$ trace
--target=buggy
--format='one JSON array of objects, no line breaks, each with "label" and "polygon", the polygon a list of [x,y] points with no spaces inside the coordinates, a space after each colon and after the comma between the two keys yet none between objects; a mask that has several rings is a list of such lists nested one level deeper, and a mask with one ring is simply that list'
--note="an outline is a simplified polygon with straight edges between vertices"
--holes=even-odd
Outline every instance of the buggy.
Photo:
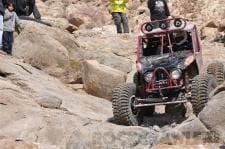
[{"label": "buggy", "polygon": [[205,106],[210,99],[210,92],[217,87],[217,85],[224,81],[224,67],[222,63],[216,62],[208,65],[206,69],[203,67],[202,52],[196,26],[188,23],[185,19],[179,18],[175,18],[173,19],[168,19],[157,21],[144,23],[141,27],[141,32],[138,36],[137,50],[136,53],[137,57],[136,64],[137,71],[134,75],[133,79],[133,83],[123,84],[115,88],[113,92],[112,103],[114,119],[115,119],[116,123],[124,125],[139,125],[142,123],[144,116],[150,116],[154,114],[155,106],[161,105],[165,105],[165,111],[166,113],[176,107],[184,108],[183,115],[185,115],[185,109],[184,104],[187,102],[191,102],[193,108],[193,112],[197,115]]}]

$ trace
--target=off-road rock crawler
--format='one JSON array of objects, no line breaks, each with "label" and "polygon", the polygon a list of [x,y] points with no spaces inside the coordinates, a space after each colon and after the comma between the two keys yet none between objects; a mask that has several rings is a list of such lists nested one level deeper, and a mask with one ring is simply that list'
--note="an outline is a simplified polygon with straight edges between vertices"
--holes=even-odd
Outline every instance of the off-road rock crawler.
[{"label": "off-road rock crawler", "polygon": [[[166,107],[165,111],[168,112],[176,108],[183,108],[182,103],[183,104],[189,101],[192,103],[194,113],[197,115],[205,106],[210,99],[210,93],[218,84],[224,82],[224,69],[223,64],[218,62],[214,64],[210,64],[207,69],[207,72],[204,71],[202,59],[201,48],[197,32],[196,25],[188,24],[185,19],[175,18],[177,19],[170,19],[144,23],[141,27],[141,32],[138,37],[137,54],[137,58],[136,63],[137,71],[134,76],[134,83],[126,84],[121,85],[114,90],[112,102],[113,104],[113,112],[115,120],[118,124],[127,125],[141,125],[144,116],[150,116],[154,114],[155,106],[160,105],[165,105]],[[158,27],[154,26],[158,23]]]}]

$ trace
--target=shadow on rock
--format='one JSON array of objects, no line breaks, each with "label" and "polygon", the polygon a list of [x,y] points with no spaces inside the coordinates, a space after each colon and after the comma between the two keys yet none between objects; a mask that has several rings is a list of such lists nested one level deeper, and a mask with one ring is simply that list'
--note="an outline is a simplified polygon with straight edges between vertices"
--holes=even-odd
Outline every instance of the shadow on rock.
[{"label": "shadow on rock", "polygon": [[187,118],[177,114],[176,115],[166,114],[168,113],[160,114],[157,113],[152,116],[150,117],[145,117],[143,122],[142,125],[142,126],[147,127],[156,126],[154,125],[161,127],[168,125],[177,124],[179,124],[186,120]]}]

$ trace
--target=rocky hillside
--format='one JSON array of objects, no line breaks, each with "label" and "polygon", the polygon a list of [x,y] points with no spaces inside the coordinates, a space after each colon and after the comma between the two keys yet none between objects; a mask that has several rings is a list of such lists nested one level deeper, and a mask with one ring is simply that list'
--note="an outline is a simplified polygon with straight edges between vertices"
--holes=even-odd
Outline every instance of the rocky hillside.
[{"label": "rocky hillside", "polygon": [[[128,6],[128,14],[130,26],[132,33],[128,35],[117,35],[108,10],[108,2],[104,0],[36,0],[44,21],[51,23],[52,27],[45,26],[34,22],[22,21],[23,29],[20,34],[16,35],[13,52],[13,58],[0,52],[0,110],[1,114],[0,121],[0,148],[11,149],[16,147],[20,149],[64,149],[89,148],[93,149],[116,148],[150,148],[157,144],[156,148],[220,148],[225,141],[224,129],[224,84],[217,88],[215,95],[206,108],[196,118],[191,111],[191,106],[187,105],[189,112],[185,120],[179,117],[163,114],[163,107],[158,107],[155,117],[146,120],[142,127],[127,127],[114,124],[112,116],[111,101],[112,91],[118,84],[132,81],[132,77],[135,70],[135,53],[137,32],[140,24],[149,19],[149,12],[146,6],[147,0],[130,0]],[[204,63],[207,64],[218,59],[225,64],[224,57],[225,57],[223,44],[211,41],[222,38],[224,27],[224,10],[222,0],[209,1],[195,0],[186,0],[182,1],[174,0],[169,0],[169,5],[173,16],[181,16],[187,18],[198,26],[202,38]]]},{"label": "rocky hillside", "polygon": [[[0,123],[0,147],[2,146],[6,149],[10,149],[16,147],[31,149],[63,149],[90,148],[94,149],[99,148],[149,148],[158,143],[169,143],[173,137],[178,138],[182,140],[186,133],[195,134],[201,133],[206,134],[207,139],[209,131],[195,116],[190,116],[190,118],[180,124],[173,123],[170,127],[171,121],[175,118],[166,116],[153,118],[154,125],[143,127],[131,127],[114,125],[112,120],[111,103],[105,99],[99,98],[75,91],[67,87],[58,80],[35,68],[19,60],[0,54],[0,78],[1,82],[0,89],[1,94],[0,103],[1,118]],[[219,126],[224,119],[219,119],[216,127],[208,121],[211,115],[211,112],[204,115],[205,111],[200,118],[205,122],[220,132],[224,128]],[[192,144],[204,144],[201,139],[200,142],[192,142]],[[217,147],[221,144],[210,144],[210,146]],[[222,105],[218,112],[223,112]],[[212,102],[211,108],[215,108]]]},{"label": "rocky hillside", "polygon": [[[60,0],[56,1],[50,0],[37,0],[38,5],[44,17],[43,18],[49,21],[54,25],[63,29],[67,29],[72,32],[78,29],[82,29],[86,28],[90,29],[96,27],[101,27],[105,25],[112,25],[111,15],[108,13],[109,5],[107,0],[97,0],[93,1],[85,0],[81,1],[75,0]],[[208,37],[210,39],[219,38],[225,28],[225,19],[224,21],[225,10],[222,6],[223,6],[225,2],[222,0],[213,0],[215,1],[207,0],[168,0],[169,7],[171,12],[171,15],[175,17],[182,17],[194,22],[194,23],[198,25],[200,30],[203,30],[202,36],[204,38]],[[149,11],[147,7],[147,0],[130,0],[128,4],[128,15],[130,27],[131,31],[138,31],[140,23],[144,22],[149,20]],[[207,27],[206,32],[203,29]]]}]

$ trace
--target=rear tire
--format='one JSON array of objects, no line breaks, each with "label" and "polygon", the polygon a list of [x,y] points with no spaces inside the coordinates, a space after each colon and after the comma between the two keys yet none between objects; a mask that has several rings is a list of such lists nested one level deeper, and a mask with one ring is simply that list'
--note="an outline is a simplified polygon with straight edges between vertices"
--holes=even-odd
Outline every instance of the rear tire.
[{"label": "rear tire", "polygon": [[113,114],[115,119],[118,124],[130,126],[135,126],[140,125],[143,119],[143,114],[142,114],[140,109],[134,109],[133,104],[135,101],[136,90],[136,86],[132,83],[128,84],[125,84],[118,87],[114,90],[113,95],[113,102],[112,100],[113,106]]},{"label": "rear tire", "polygon": [[209,95],[212,90],[215,89],[218,84],[216,80],[212,75],[197,75],[197,76],[193,78],[191,89],[191,101],[194,114],[198,115],[206,105],[207,103],[210,99]]},{"label": "rear tire", "polygon": [[207,73],[214,76],[216,79],[218,83],[218,84],[222,84],[224,81],[224,67],[223,63],[217,62],[213,63],[212,63],[208,65],[207,69]]},{"label": "rear tire", "polygon": [[207,74],[211,75],[215,75],[215,71],[216,63],[210,63],[207,67]]}]

